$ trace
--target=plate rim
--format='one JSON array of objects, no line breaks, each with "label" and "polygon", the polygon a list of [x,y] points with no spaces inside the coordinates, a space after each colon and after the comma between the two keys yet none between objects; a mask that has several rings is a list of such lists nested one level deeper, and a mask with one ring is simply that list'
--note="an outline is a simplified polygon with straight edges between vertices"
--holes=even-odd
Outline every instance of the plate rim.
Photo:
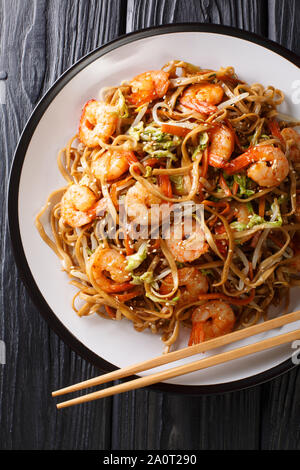
[{"label": "plate rim", "polygon": [[[121,46],[144,38],[172,33],[189,32],[204,32],[230,36],[257,44],[280,55],[300,68],[300,57],[296,54],[277,43],[260,35],[234,27],[221,25],[194,22],[196,23],[183,23],[169,24],[146,28],[125,34],[91,51],[66,70],[53,84],[38,102],[31,114],[21,134],[15,150],[9,176],[6,203],[9,230],[14,257],[21,279],[36,308],[50,327],[60,338],[64,343],[83,358],[101,371],[106,372],[117,370],[118,368],[92,351],[79,340],[62,322],[50,307],[40,291],[28,265],[21,238],[18,214],[18,201],[20,180],[24,161],[30,141],[41,118],[54,98],[68,82],[84,68],[98,58]],[[147,388],[160,392],[181,393],[195,395],[204,395],[237,391],[264,383],[296,367],[289,358],[281,363],[262,372],[242,379],[221,383],[205,385],[188,385],[165,383],[160,382]]]}]

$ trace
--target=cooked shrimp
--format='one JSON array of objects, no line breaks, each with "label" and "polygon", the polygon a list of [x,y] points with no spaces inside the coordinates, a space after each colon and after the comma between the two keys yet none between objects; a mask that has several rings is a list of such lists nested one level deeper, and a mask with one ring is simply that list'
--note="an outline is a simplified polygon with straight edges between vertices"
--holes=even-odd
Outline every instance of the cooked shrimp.
[{"label": "cooked shrimp", "polygon": [[213,166],[222,168],[225,162],[230,158],[235,146],[235,138],[232,130],[224,125],[219,125],[212,128],[209,132],[210,141],[209,150],[209,164]]},{"label": "cooked shrimp", "polygon": [[99,144],[99,138],[106,142],[115,131],[118,120],[118,116],[112,107],[102,102],[94,100],[90,100],[84,106],[81,117],[79,127],[79,140],[88,147],[97,147]]},{"label": "cooked shrimp", "polygon": [[133,152],[120,149],[113,151],[109,150],[91,163],[91,169],[96,178],[101,179],[102,175],[105,175],[107,181],[111,181],[117,179],[124,173],[128,170],[130,162],[134,156]]},{"label": "cooked shrimp", "polygon": [[267,187],[277,186],[285,179],[289,172],[289,163],[284,153],[278,148],[268,145],[259,146],[253,147],[246,152],[224,166],[226,173],[233,174],[250,165],[250,166],[246,174],[259,185]]},{"label": "cooked shrimp", "polygon": [[196,84],[192,85],[185,89],[180,99],[180,103],[184,106],[197,111],[197,112],[205,114],[211,114],[217,111],[216,105],[222,101],[224,93],[223,88],[219,85],[206,82],[204,83]]},{"label": "cooked shrimp", "polygon": [[149,71],[141,74],[133,78],[130,83],[131,87],[132,94],[130,95],[129,100],[133,105],[138,106],[153,101],[154,99],[161,98],[165,95],[168,89],[169,85],[169,74],[163,71],[159,70],[157,71]]},{"label": "cooked shrimp", "polygon": [[300,161],[300,137],[299,133],[292,128],[284,128],[281,132],[281,133],[283,137],[286,142],[290,140],[292,141],[292,144],[290,148],[290,156],[293,161],[298,162]]},{"label": "cooked shrimp", "polygon": [[89,265],[92,274],[97,284],[105,291],[110,293],[123,291],[135,287],[130,282],[131,275],[126,270],[127,263],[124,255],[113,249],[107,248],[103,249],[100,245],[89,260]]},{"label": "cooked shrimp", "polygon": [[192,315],[192,329],[188,345],[190,346],[228,333],[232,331],[235,323],[235,316],[231,307],[223,301],[210,301],[196,308]]},{"label": "cooked shrimp", "polygon": [[165,241],[169,249],[172,253],[176,261],[181,262],[191,262],[197,259],[208,250],[208,245],[205,240],[205,236],[203,231],[201,228],[199,223],[194,220],[192,221],[185,221],[185,223],[173,225],[164,232]]},{"label": "cooked shrimp", "polygon": [[96,217],[97,199],[94,193],[86,186],[81,185],[77,184],[72,184],[63,195],[61,203],[61,215],[64,221],[73,227],[79,227],[85,225],[90,222]]},{"label": "cooked shrimp", "polygon": [[[198,296],[201,294],[207,293],[209,286],[206,276],[201,273],[197,268],[193,267],[186,267],[178,270],[179,286],[183,288],[180,291],[180,297],[176,304],[176,307],[192,303],[198,300]],[[173,277],[170,272],[163,280],[160,289],[160,294],[166,294],[172,290],[173,286]]]},{"label": "cooked shrimp", "polygon": [[160,216],[160,211],[154,210],[150,210],[152,205],[158,205],[162,202],[161,198],[154,195],[145,188],[140,182],[136,182],[133,186],[131,186],[127,192],[125,199],[125,210],[127,215],[130,219],[134,219],[135,222],[142,225],[147,225],[151,222],[158,221]]},{"label": "cooked shrimp", "polygon": [[[289,172],[289,164],[287,159],[283,152],[279,148],[269,147],[260,147],[262,148],[257,147],[252,156],[259,161],[250,166],[247,173],[249,177],[259,184],[261,186],[269,187],[273,186],[278,185],[285,179]],[[269,166],[267,162],[270,162]]]},{"label": "cooked shrimp", "polygon": [[[245,203],[241,203],[235,202],[237,203],[232,204],[232,214],[236,220],[238,224],[241,224],[241,226],[247,226],[253,214],[252,215],[247,204]],[[240,243],[244,243],[253,237],[252,236],[251,234],[247,237],[245,237],[240,239]],[[231,227],[233,231],[238,231],[238,228],[234,228],[234,227],[235,226]]]}]

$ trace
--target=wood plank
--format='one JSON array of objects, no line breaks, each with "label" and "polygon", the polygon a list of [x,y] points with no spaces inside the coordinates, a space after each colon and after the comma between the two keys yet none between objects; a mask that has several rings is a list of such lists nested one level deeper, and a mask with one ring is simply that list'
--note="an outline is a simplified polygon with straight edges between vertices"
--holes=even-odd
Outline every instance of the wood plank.
[{"label": "wood plank", "polygon": [[[140,390],[114,397],[113,406],[113,428],[112,443],[113,449],[258,449],[259,443],[260,396],[260,386],[250,390],[219,395],[194,397],[175,394],[165,394],[147,390]],[[127,0],[126,32],[130,32],[138,29],[161,24],[194,21],[232,25],[263,34],[267,32],[266,9],[266,2],[231,0],[152,0],[146,2],[142,0]]]},{"label": "wood plank", "polygon": [[300,429],[299,425],[300,407],[300,371],[299,366],[292,371],[268,383],[263,386],[262,401],[261,449],[266,450],[300,450]]},{"label": "wood plank", "polygon": [[213,23],[234,26],[261,34],[267,34],[267,3],[259,0],[154,0],[146,1],[142,0],[128,0],[127,5],[127,14],[126,31],[128,32],[147,27],[169,23],[192,22],[198,22]]},{"label": "wood plank", "polygon": [[198,397],[176,397],[172,395],[167,396],[163,403],[164,414],[163,419],[164,427],[161,440],[163,448],[180,449],[208,449],[212,450],[256,449],[258,445],[260,405],[258,388],[234,393]]},{"label": "wood plank", "polygon": [[300,55],[299,27],[300,21],[300,15],[299,0],[268,0],[269,18],[269,38],[277,42]]},{"label": "wood plank", "polygon": [[69,349],[49,328],[32,303],[18,275],[14,262],[9,238],[5,208],[5,199],[9,170],[14,150],[21,132],[34,106],[55,79],[78,59],[96,47],[124,32],[121,19],[123,6],[119,0],[86,1],[34,0],[0,0],[0,70],[8,75],[6,82],[6,105],[0,105],[1,134],[0,145],[0,165],[2,201],[0,215],[1,245],[2,261],[0,275],[0,339],[6,342],[7,365],[0,365],[0,435],[1,449],[105,449],[110,447],[111,423],[111,399],[62,412],[55,409],[55,402],[50,395],[51,391],[60,387],[99,374],[97,370]]},{"label": "wood plank", "polygon": [[113,400],[112,429],[112,449],[128,450],[131,449],[161,449],[160,443],[161,425],[161,418],[157,412],[158,403],[161,404],[163,400],[163,394],[159,393],[151,392],[147,390],[139,390],[135,393],[124,393],[123,396],[115,396]]},{"label": "wood plank", "polygon": [[[48,327],[33,305],[20,281],[13,262],[4,209],[0,211],[2,262],[0,277],[0,339],[5,339],[7,350],[7,365],[0,365],[0,440],[2,449],[22,448],[31,449],[92,449],[195,449],[299,449],[299,386],[299,373],[298,369],[263,386],[240,392],[206,397],[188,397],[141,390],[110,399],[56,412],[53,401],[49,395],[50,390],[96,375],[97,371],[65,346]],[[0,0],[0,72],[7,73],[7,106],[0,106],[0,119],[3,132],[0,142],[0,174],[5,175],[0,181],[2,195],[6,194],[7,178],[13,152],[21,131],[34,105],[59,75],[75,61],[94,48],[124,32],[133,30],[153,25],[173,22],[194,21],[214,22],[236,26],[267,35],[266,2],[247,0],[127,0],[129,10],[125,15],[123,0],[84,1],[34,0]],[[300,53],[297,38],[297,22],[299,15],[295,0],[269,0],[269,37]],[[111,413],[113,418],[111,430]]]},{"label": "wood plank", "polygon": [[[299,398],[300,394],[300,375],[299,366],[296,369],[266,384],[262,388],[262,403],[261,448],[269,450],[279,449],[292,450],[300,450],[300,431],[299,424],[300,402]],[[269,0],[269,38],[279,43],[298,54],[300,53],[299,34],[299,27],[300,17],[299,2],[296,0]]]},{"label": "wood plank", "polygon": [[259,449],[260,401],[260,391],[258,386],[251,389],[238,392],[207,396],[193,396],[163,393],[139,390],[135,392],[129,392],[114,398],[113,415],[113,432],[112,449],[148,449],[189,450],[210,450]]}]

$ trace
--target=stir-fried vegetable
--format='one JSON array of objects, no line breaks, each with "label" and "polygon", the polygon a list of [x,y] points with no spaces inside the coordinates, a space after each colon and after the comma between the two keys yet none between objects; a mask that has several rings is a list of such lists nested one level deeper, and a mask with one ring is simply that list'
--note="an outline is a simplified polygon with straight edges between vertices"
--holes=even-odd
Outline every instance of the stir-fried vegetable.
[{"label": "stir-fried vegetable", "polygon": [[132,271],[139,267],[142,262],[147,258],[148,250],[147,242],[143,242],[140,246],[137,252],[131,255],[127,256],[127,262],[126,271]]}]

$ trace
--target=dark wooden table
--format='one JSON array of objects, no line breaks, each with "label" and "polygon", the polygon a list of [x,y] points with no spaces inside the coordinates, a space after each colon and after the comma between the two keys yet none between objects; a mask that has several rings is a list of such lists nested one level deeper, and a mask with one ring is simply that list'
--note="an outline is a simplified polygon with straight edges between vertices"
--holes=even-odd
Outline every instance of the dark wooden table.
[{"label": "dark wooden table", "polygon": [[98,371],[66,346],[48,326],[31,301],[19,277],[12,254],[5,207],[8,176],[14,150],[21,132],[33,108],[41,97],[64,71],[89,51],[125,33],[149,26],[181,22],[200,22],[230,25],[258,33],[278,42],[299,54],[300,50],[300,0],[18,0],[0,0],[0,87],[6,86],[6,105],[0,105],[1,135],[0,139],[1,231],[1,268],[0,272],[1,292],[0,339],[6,343],[6,365],[0,365],[0,449],[127,449],[300,449],[300,369],[296,368],[290,372],[265,384],[242,391],[211,396],[189,397],[142,390],[60,411],[56,410],[54,400],[49,396],[52,390],[96,375]]}]

